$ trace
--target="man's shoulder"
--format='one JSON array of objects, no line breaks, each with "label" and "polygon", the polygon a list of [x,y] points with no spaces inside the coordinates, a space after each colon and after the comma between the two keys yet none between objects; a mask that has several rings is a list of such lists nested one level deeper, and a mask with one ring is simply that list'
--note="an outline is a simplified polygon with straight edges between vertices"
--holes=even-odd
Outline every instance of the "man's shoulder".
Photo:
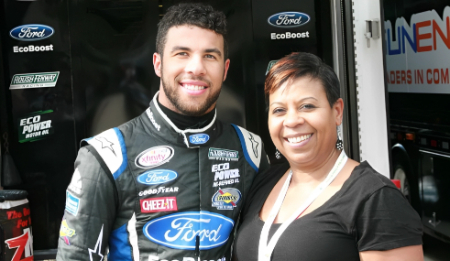
[{"label": "man's shoulder", "polygon": [[259,138],[259,135],[254,133],[243,127],[239,125],[232,123],[217,121],[219,122],[225,127],[227,127],[233,129],[239,134],[239,132],[248,133],[253,136],[258,136]]},{"label": "man's shoulder", "polygon": [[[253,169],[258,172],[259,170],[264,153],[262,140],[260,136],[256,134],[251,132],[244,128],[234,124],[230,124],[237,134],[243,149],[244,155],[247,161]],[[263,159],[264,161],[267,159]]]},{"label": "man's shoulder", "polygon": [[109,129],[83,141],[84,145],[90,145],[90,147],[94,149],[93,154],[101,163],[102,160],[113,175],[120,175],[124,168],[127,163],[126,152],[126,147],[123,135],[118,126],[113,128]]}]

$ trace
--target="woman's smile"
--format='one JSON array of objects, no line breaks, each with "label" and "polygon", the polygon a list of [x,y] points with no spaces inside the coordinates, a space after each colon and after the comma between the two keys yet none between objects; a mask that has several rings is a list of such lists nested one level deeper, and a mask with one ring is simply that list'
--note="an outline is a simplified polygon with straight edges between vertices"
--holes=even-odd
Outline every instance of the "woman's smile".
[{"label": "woman's smile", "polygon": [[288,136],[283,139],[291,145],[292,145],[296,147],[300,147],[305,145],[309,141],[313,134],[311,132],[310,134],[296,135],[290,135]]}]

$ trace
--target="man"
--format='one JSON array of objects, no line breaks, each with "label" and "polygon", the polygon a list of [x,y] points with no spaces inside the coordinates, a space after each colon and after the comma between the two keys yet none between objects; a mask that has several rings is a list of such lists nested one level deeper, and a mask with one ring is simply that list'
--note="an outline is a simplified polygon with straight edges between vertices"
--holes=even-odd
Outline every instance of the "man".
[{"label": "man", "polygon": [[241,208],[255,174],[269,165],[260,138],[242,128],[216,120],[215,105],[230,62],[227,58],[226,33],[226,21],[223,13],[215,11],[209,6],[194,4],[183,4],[170,7],[158,26],[157,51],[153,58],[155,72],[161,78],[159,91],[143,114],[127,123],[85,140],[75,163],[75,171],[67,192],[65,213],[61,226],[57,260],[102,260],[109,248],[108,260],[166,260],[170,261],[229,260],[234,231]]}]

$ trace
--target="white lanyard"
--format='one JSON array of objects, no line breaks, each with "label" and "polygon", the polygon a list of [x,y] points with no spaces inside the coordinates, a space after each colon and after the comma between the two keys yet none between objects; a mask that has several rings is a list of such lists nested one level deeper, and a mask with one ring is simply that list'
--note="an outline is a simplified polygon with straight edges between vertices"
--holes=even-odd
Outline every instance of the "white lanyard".
[{"label": "white lanyard", "polygon": [[261,232],[259,243],[258,256],[258,261],[269,261],[276,244],[279,239],[288,226],[302,214],[323,191],[333,181],[344,166],[348,158],[344,151],[342,151],[331,171],[323,182],[317,187],[314,190],[303,205],[281,225],[267,244],[270,228],[278,214],[287,192],[292,176],[292,170],[290,171],[288,176],[273,207],[272,208]]}]

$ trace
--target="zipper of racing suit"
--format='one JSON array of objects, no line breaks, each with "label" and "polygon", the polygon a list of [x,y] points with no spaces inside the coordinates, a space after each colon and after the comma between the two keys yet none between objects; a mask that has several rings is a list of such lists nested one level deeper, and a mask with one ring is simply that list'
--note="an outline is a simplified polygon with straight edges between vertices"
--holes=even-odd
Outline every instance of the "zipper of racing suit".
[{"label": "zipper of racing suit", "polygon": [[[202,209],[202,184],[201,173],[200,156],[201,158],[200,150],[202,149],[198,148],[197,147],[198,153],[198,158],[197,156],[198,162],[198,173],[199,183],[198,181],[199,187],[199,213]],[[196,238],[195,256],[197,260],[201,260],[200,255],[200,248],[199,250],[200,240],[199,235],[197,235]],[[199,224],[200,224],[201,227],[201,221]],[[200,217],[201,219],[201,214]]]}]

